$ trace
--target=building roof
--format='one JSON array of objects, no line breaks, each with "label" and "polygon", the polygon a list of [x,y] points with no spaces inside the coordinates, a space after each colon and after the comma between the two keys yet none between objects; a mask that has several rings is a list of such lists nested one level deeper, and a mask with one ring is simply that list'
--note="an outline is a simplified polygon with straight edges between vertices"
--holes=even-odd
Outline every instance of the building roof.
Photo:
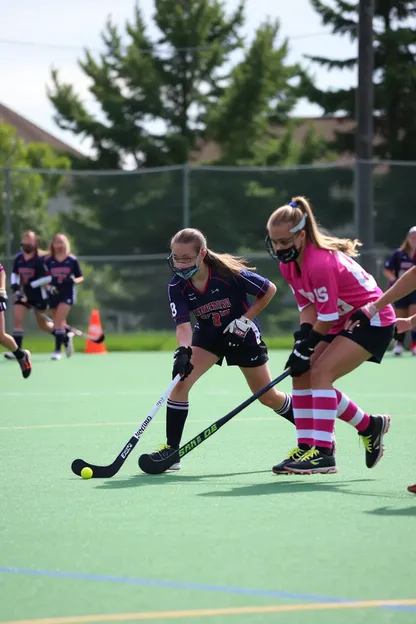
[{"label": "building roof", "polygon": [[79,158],[85,158],[85,155],[63,142],[48,132],[36,125],[6,106],[0,103],[0,120],[15,128],[18,136],[27,143],[45,143],[54,149],[58,152],[71,154]]}]

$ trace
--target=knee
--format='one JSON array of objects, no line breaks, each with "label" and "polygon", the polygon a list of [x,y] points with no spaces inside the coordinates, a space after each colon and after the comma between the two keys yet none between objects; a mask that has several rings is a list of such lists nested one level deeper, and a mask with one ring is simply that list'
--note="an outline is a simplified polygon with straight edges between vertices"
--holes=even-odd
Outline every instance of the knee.
[{"label": "knee", "polygon": [[330,371],[323,368],[324,367],[316,366],[311,371],[311,387],[314,388],[324,387],[332,384],[334,381],[333,377]]},{"label": "knee", "polygon": [[186,402],[188,399],[188,397],[191,386],[187,381],[187,378],[183,381],[179,382],[176,386],[172,391],[169,397],[169,399],[173,401]]},{"label": "knee", "polygon": [[309,370],[308,372],[298,377],[294,377],[292,380],[292,385],[294,390],[299,390],[310,389],[312,384],[311,377],[311,373]]}]

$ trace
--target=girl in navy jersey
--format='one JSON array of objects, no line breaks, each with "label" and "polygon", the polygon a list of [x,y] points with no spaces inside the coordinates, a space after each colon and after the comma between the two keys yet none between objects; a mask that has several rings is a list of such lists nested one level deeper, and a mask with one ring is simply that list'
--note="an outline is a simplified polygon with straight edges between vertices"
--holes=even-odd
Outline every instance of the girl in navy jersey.
[{"label": "girl in navy jersey", "polygon": [[[22,236],[21,247],[22,251],[17,254],[14,261],[11,277],[11,288],[14,295],[14,320],[13,337],[18,347],[22,347],[24,335],[24,320],[28,312],[33,309],[39,328],[47,333],[53,333],[53,325],[44,319],[40,314],[47,309],[48,296],[47,287],[32,288],[29,283],[47,275],[47,270],[44,260],[44,254],[39,249],[39,239],[35,231],[25,231]],[[15,353],[8,352],[3,355],[8,359],[15,359]]]},{"label": "girl in navy jersey", "polygon": [[[239,366],[252,392],[257,392],[271,381],[268,360],[267,348],[262,340],[259,326],[255,318],[268,304],[276,292],[276,287],[267,279],[253,272],[244,261],[228,254],[217,254],[208,249],[206,239],[199,230],[189,228],[180,231],[172,238],[169,262],[174,275],[168,286],[171,313],[176,329],[178,347],[174,354],[173,376],[180,374],[183,380],[176,386],[168,400],[166,418],[167,443],[152,455],[159,460],[166,457],[179,447],[189,407],[188,394],[195,382],[215,364],[221,365],[225,358],[228,366]],[[259,399],[261,403],[271,408],[292,422],[291,397],[273,388]],[[190,322],[191,312],[197,320],[193,330]],[[178,470],[181,466],[174,462],[169,469]],[[250,306],[248,294],[255,298]]]},{"label": "girl in navy jersey", "polygon": [[[416,265],[416,225],[409,230],[409,231],[401,246],[395,250],[391,257],[385,263],[384,275],[389,280],[391,284],[395,283],[403,274],[411,268]],[[395,302],[396,316],[399,318],[405,318],[416,314],[416,289],[404,297]],[[404,351],[404,342],[406,331],[397,334],[395,344],[393,349],[393,353],[398,356],[402,355]],[[412,355],[416,356],[416,329],[411,329],[411,346],[410,348]]]},{"label": "girl in navy jersey", "polygon": [[55,338],[56,342],[55,349],[50,358],[57,361],[62,358],[61,349],[67,339],[66,351],[69,358],[73,351],[72,341],[73,337],[72,333],[66,334],[67,318],[72,306],[75,301],[75,285],[81,283],[84,279],[80,266],[76,257],[70,254],[70,246],[68,238],[63,233],[57,233],[53,238],[50,245],[50,254],[45,260],[46,265],[52,278],[49,305],[52,311],[55,330]]},{"label": "girl in navy jersey", "polygon": [[0,263],[0,344],[6,348],[9,349],[19,364],[24,378],[30,377],[31,369],[30,352],[26,350],[22,350],[16,343],[13,337],[5,332],[5,314],[7,298],[6,285],[6,275],[3,267]]}]

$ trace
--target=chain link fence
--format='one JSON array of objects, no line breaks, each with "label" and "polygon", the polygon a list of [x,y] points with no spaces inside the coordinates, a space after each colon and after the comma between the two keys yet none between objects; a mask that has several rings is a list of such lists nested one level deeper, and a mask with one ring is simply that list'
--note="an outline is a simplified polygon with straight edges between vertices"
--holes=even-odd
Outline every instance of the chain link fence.
[{"label": "chain link fence", "polygon": [[[278,294],[263,316],[262,324],[267,332],[291,331],[296,324],[296,312],[291,295],[281,282],[277,268],[264,251],[265,222],[272,211],[295,195],[307,195],[312,201],[319,221],[335,235],[357,237],[357,214],[354,182],[356,165],[352,162],[280,168],[261,167],[178,166],[129,172],[111,171],[54,171],[39,169],[0,169],[0,252],[10,273],[12,256],[18,252],[22,230],[33,229],[41,236],[42,247],[46,246],[53,232],[61,230],[69,234],[74,250],[80,259],[87,279],[79,289],[78,302],[71,315],[72,322],[87,323],[91,306],[99,307],[108,331],[166,330],[172,328],[167,299],[167,283],[171,276],[166,260],[171,236],[179,229],[190,226],[201,229],[208,238],[209,246],[219,252],[226,251],[245,255],[258,271],[278,283]],[[416,223],[416,211],[413,194],[416,163],[398,163],[382,162],[373,165],[373,182],[376,247],[363,253],[372,253],[377,261],[377,280],[385,286],[382,270],[385,257],[400,244],[409,228]]]}]

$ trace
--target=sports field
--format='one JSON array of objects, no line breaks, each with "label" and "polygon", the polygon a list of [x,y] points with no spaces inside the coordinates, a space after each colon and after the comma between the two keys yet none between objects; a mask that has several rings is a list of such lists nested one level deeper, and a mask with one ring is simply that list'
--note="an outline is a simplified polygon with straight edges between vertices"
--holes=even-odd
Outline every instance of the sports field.
[{"label": "sports field", "polygon": [[[320,476],[274,476],[269,469],[295,445],[294,427],[259,405],[251,406],[183,460],[181,472],[149,477],[138,471],[137,456],[164,441],[164,409],[160,411],[117,476],[110,480],[81,480],[70,472],[71,460],[80,457],[97,464],[112,462],[170,381],[172,357],[169,353],[129,353],[98,356],[75,355],[72,359],[51,363],[46,355],[35,356],[32,377],[24,382],[15,362],[0,361],[2,404],[0,423],[0,622],[49,624],[118,623],[141,621],[243,624],[300,624],[415,623],[416,617],[416,497],[405,488],[416,481],[416,360],[407,355],[397,361],[389,354],[382,366],[367,364],[338,385],[363,408],[373,413],[389,412],[393,417],[384,458],[372,472],[365,468],[363,449],[354,430],[343,422],[337,425],[339,474]],[[215,368],[194,388],[184,442],[250,395],[238,370]],[[271,352],[271,367],[276,376],[283,370],[286,352]],[[291,383],[286,380],[281,387],[288,391]]]}]

